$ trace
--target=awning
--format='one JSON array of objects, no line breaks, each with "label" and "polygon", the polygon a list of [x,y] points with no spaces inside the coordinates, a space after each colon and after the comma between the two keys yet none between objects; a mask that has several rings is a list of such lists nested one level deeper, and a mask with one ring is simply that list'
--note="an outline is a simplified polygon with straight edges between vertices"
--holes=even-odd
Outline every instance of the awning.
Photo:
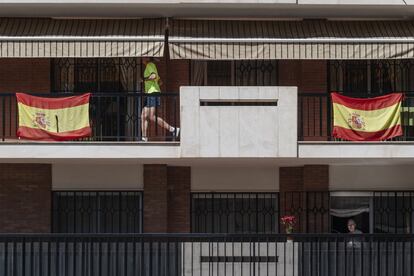
[{"label": "awning", "polygon": [[324,21],[320,20],[288,21],[254,21],[172,20],[170,24],[169,41],[170,57],[174,59],[229,60],[254,59],[402,59],[414,57],[414,21]]},{"label": "awning", "polygon": [[131,57],[154,56],[162,56],[164,51],[165,29],[165,19],[132,19],[118,20],[106,19],[89,20],[65,19],[0,18],[0,58],[26,58],[75,57]]}]

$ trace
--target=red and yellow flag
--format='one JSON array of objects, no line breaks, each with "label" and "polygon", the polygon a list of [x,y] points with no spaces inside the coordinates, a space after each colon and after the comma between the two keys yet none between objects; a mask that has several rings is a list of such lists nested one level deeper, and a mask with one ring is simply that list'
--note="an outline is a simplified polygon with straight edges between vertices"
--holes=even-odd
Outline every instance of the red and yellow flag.
[{"label": "red and yellow flag", "polygon": [[75,96],[62,98],[45,98],[33,96],[21,93],[16,93],[19,117],[19,126],[17,132],[18,137],[32,140],[57,141],[69,140],[91,136],[91,130],[89,122],[89,105],[90,93],[79,96]]},{"label": "red and yellow flag", "polygon": [[333,136],[339,138],[354,141],[379,141],[389,139],[403,134],[401,124],[401,103],[404,95],[400,93],[393,93],[388,95],[367,99],[347,97],[336,93],[331,93],[333,107],[334,121]]}]

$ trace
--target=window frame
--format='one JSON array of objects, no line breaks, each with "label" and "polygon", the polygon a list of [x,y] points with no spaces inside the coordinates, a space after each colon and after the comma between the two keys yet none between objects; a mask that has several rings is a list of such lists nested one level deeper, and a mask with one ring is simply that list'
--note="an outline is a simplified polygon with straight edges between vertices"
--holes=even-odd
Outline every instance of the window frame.
[{"label": "window frame", "polygon": [[[190,232],[193,233],[255,233],[253,234],[262,233],[270,234],[273,233],[280,233],[280,203],[279,192],[191,192],[190,197]],[[274,209],[272,213],[264,214],[264,221],[266,224],[266,216],[269,215],[270,217],[270,222],[273,223],[274,221],[274,225],[270,225],[271,231],[258,232],[259,226],[258,222],[259,220],[258,215],[259,213],[257,209],[258,206],[256,201],[256,221],[254,226],[249,226],[248,229],[256,229],[256,231],[245,231],[241,229],[242,231],[229,232],[228,230],[232,228],[236,230],[235,217],[238,211],[234,210],[230,210],[227,214],[228,217],[233,215],[233,220],[234,226],[227,227],[227,231],[220,231],[221,227],[218,231],[213,231],[216,229],[212,226],[210,226],[214,230],[209,232],[205,231],[206,232],[197,231],[195,223],[195,218],[194,201],[196,198],[203,199],[229,199],[227,200],[236,199],[264,199],[268,198],[276,201],[274,205]],[[208,216],[205,216],[205,221],[204,225],[207,225]],[[214,213],[211,217],[212,220],[216,220],[215,219]],[[201,195],[205,197],[197,197]],[[268,227],[264,226],[264,230]]]},{"label": "window frame", "polygon": [[[143,210],[143,206],[144,195],[142,190],[53,190],[51,197],[51,232],[54,233],[143,233],[143,218],[144,214]],[[118,231],[110,231],[105,232],[101,231],[102,227],[106,227],[101,222],[102,210],[100,209],[100,199],[107,195],[117,195],[118,197],[119,210],[121,210],[122,196],[129,196],[130,193],[133,197],[138,197],[139,201],[136,210],[138,214],[133,214],[139,217],[137,222],[136,222],[138,230],[131,232],[121,230],[122,225],[117,225]],[[57,217],[61,218],[60,206],[56,202],[60,196],[67,196],[70,195],[75,198],[70,200],[76,202],[76,196],[89,196],[87,197],[96,196],[93,198],[99,198],[96,201],[96,206],[88,205],[92,210],[91,214],[96,217],[98,222],[95,227],[97,231],[84,231],[86,230],[77,231],[76,211],[78,211],[76,206],[66,212],[73,212],[74,214],[73,225],[69,227],[69,222],[64,225],[59,225],[59,222],[55,222]],[[122,219],[121,211],[119,211],[119,221]],[[98,207],[95,211],[94,207]],[[82,205],[80,209],[83,210]],[[63,203],[67,205],[67,202]],[[67,221],[71,219],[66,219]],[[127,217],[126,221],[128,221]]]}]

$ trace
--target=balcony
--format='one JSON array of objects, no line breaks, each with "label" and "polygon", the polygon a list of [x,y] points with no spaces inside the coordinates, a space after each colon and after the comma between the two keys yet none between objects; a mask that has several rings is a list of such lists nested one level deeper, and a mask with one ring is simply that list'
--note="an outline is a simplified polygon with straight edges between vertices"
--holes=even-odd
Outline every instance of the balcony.
[{"label": "balcony", "polygon": [[[92,130],[92,137],[85,139],[77,140],[83,142],[105,141],[108,142],[132,142],[141,141],[142,135],[142,117],[141,115],[146,97],[144,93],[133,93],[135,92],[121,93],[113,92],[111,93],[92,93],[90,101],[90,123]],[[4,142],[14,142],[19,141],[16,135],[18,124],[17,104],[15,94],[9,93],[0,93],[0,140]],[[179,126],[179,107],[178,93],[163,93],[160,95],[161,101],[161,105],[155,109],[155,119],[162,118],[166,120],[171,126]],[[174,135],[154,122],[149,122],[148,129],[148,133],[149,141],[176,141]],[[76,94],[70,93],[34,94],[38,96],[53,97],[72,96]]]},{"label": "balcony", "polygon": [[391,275],[398,276],[413,275],[414,271],[414,239],[413,235],[348,234],[177,234],[0,234],[0,274],[19,276],[28,275],[39,276],[48,275],[71,276],[85,276],[140,275],[144,276],[177,275],[253,275],[257,276],[278,275],[284,276],[299,275],[354,275]]},{"label": "balcony", "polygon": [[[332,136],[333,121],[332,106],[330,95],[327,93],[299,93],[298,98],[298,141],[323,141],[342,142],[343,140],[336,138]],[[403,135],[383,142],[389,142],[414,141],[414,96],[413,92],[405,92],[402,107],[401,120],[403,128]],[[350,96],[360,98],[367,97],[367,94],[350,94]]]}]

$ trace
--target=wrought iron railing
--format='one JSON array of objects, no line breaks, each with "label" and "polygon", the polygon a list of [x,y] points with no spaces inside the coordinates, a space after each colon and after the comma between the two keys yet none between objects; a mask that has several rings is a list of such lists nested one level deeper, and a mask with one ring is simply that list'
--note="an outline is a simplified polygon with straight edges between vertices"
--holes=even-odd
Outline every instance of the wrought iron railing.
[{"label": "wrought iron railing", "polygon": [[0,234],[0,275],[12,276],[76,276],[134,276],[138,275],[153,276],[227,275],[264,276],[272,275],[289,276],[301,275],[340,276],[381,275],[405,276],[414,275],[414,235],[348,234],[296,234],[286,235],[280,234],[258,235],[206,234],[139,234],[135,235],[119,234]]},{"label": "wrought iron railing", "polygon": [[[334,138],[332,135],[333,119],[331,98],[329,93],[299,93],[298,102],[298,141],[341,141],[341,139]],[[414,92],[405,92],[402,104],[402,109],[401,118],[403,131],[403,135],[392,139],[392,141],[414,141]],[[371,96],[366,94],[352,94],[348,93],[345,95],[353,97],[364,98]]]},{"label": "wrought iron railing", "polygon": [[[90,124],[92,128],[92,137],[81,140],[98,141],[140,141],[143,135],[142,130],[142,113],[148,94],[140,93],[123,93],[92,93],[90,101]],[[177,140],[176,134],[167,130],[155,122],[160,118],[164,119],[168,124],[174,127],[179,126],[179,100],[178,93],[160,93],[160,106],[156,107],[153,119],[156,121],[149,121],[148,126],[147,136],[150,141],[170,141]],[[17,139],[16,134],[18,126],[18,114],[15,93],[0,93],[0,141],[12,141]],[[53,93],[49,94],[35,94],[36,96],[59,97],[77,95],[73,93]],[[150,116],[146,117],[150,120]]]}]

